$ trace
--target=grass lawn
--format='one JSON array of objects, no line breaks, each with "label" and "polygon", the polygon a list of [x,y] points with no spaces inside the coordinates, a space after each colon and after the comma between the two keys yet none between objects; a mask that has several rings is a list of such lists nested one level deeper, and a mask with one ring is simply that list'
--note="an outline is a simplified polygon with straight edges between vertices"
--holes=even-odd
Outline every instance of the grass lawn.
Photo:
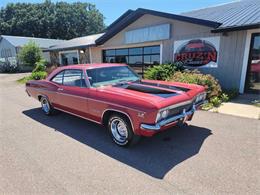
[{"label": "grass lawn", "polygon": [[25,84],[27,81],[32,80],[31,75],[27,76],[26,76],[22,78],[17,80],[17,82],[21,84]]}]

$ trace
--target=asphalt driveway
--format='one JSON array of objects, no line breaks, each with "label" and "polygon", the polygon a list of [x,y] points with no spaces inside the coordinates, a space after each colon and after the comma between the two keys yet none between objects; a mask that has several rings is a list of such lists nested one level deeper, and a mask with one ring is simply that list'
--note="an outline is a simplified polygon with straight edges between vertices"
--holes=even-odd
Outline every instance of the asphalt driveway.
[{"label": "asphalt driveway", "polygon": [[45,116],[41,111],[39,102],[27,96],[22,85],[17,84],[15,80],[21,77],[21,74],[0,74],[0,194],[81,194],[85,193],[112,194],[124,194],[128,193],[141,194],[260,194],[259,149],[260,121],[255,119],[249,119],[214,113],[198,111],[187,127],[175,128],[150,138],[145,138],[137,145],[128,149],[121,148],[113,144],[106,130],[98,125],[76,117],[63,113],[50,117]]}]

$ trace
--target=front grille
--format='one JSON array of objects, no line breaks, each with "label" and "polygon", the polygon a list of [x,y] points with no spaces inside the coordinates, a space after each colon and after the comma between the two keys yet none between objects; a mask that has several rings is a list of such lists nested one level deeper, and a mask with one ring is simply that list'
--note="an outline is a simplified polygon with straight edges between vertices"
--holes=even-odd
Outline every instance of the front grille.
[{"label": "front grille", "polygon": [[187,111],[191,110],[193,105],[193,102],[189,103],[188,103],[184,105],[174,108],[170,109],[169,112],[168,117],[171,117],[182,113],[184,109]]}]

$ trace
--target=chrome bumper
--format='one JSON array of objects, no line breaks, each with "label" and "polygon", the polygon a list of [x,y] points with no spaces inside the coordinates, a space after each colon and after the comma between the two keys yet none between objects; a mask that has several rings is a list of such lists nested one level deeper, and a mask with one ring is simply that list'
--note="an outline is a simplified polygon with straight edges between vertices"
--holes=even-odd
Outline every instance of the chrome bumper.
[{"label": "chrome bumper", "polygon": [[141,129],[147,130],[150,131],[156,131],[160,130],[162,126],[168,125],[181,119],[185,122],[186,121],[188,116],[192,115],[196,110],[197,107],[202,105],[203,104],[207,102],[203,102],[195,105],[193,105],[192,109],[186,112],[187,111],[183,110],[183,113],[161,121],[153,125],[145,124],[141,124]]}]

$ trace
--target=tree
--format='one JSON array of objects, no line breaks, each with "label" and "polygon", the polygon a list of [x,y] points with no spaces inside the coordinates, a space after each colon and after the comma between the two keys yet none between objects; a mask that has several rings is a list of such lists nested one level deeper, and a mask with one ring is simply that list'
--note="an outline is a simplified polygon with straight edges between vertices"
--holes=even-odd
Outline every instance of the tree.
[{"label": "tree", "polygon": [[37,62],[41,61],[43,58],[42,52],[40,48],[35,42],[31,41],[29,43],[23,46],[19,52],[18,56],[18,60],[19,58],[21,64],[33,67],[35,67],[36,63]]},{"label": "tree", "polygon": [[69,39],[86,35],[98,33],[104,30],[104,17],[94,5],[89,3],[84,3],[78,2],[70,4],[71,3],[61,2],[53,3],[47,0],[43,3],[39,3],[35,4],[29,3],[10,3],[5,7],[1,8],[0,13],[0,34],[4,34],[20,36],[29,36],[46,38],[65,39]]}]

